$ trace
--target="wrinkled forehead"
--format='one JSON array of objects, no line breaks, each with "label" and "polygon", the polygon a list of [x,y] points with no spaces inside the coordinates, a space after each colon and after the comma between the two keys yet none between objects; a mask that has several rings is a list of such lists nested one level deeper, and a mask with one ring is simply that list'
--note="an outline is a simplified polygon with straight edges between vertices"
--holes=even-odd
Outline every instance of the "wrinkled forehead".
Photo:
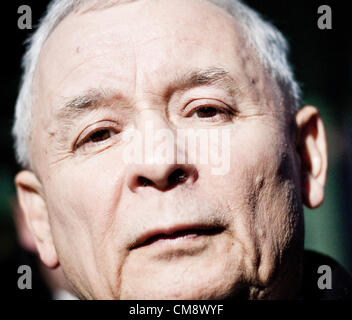
[{"label": "wrinkled forehead", "polygon": [[[247,50],[239,28],[232,16],[219,7],[205,0],[180,0],[176,1],[164,0],[143,0],[123,3],[101,10],[82,10],[70,14],[57,26],[44,45],[39,61],[35,79],[40,99],[51,105],[59,104],[62,100],[78,93],[77,90],[84,90],[80,86],[90,87],[114,87],[119,80],[119,86],[127,85],[122,90],[128,90],[127,86],[141,74],[147,90],[158,87],[160,80],[167,81],[168,76],[176,72],[189,72],[193,69],[208,68],[219,64],[242,77],[246,76],[241,68],[249,60],[250,54]],[[256,74],[257,70],[253,67],[250,73]]]},{"label": "wrinkled forehead", "polygon": [[[146,42],[150,38],[174,35],[172,36],[176,37],[180,35],[184,37],[186,32],[191,37],[196,35],[200,41],[210,35],[215,36],[214,32],[218,32],[217,36],[222,35],[226,35],[235,24],[234,18],[223,9],[219,7],[207,0],[134,0],[132,1],[118,1],[114,6],[108,6],[94,10],[95,6],[89,6],[91,1],[87,1],[87,4],[80,7],[63,19],[55,29],[51,33],[44,48],[50,47],[50,44],[54,41],[59,48],[63,43],[66,46],[71,45],[75,46],[79,42],[91,39],[96,35],[113,43],[117,40],[121,41],[126,37],[126,33],[137,40],[140,38],[146,38]],[[95,41],[99,39],[94,38]]]}]

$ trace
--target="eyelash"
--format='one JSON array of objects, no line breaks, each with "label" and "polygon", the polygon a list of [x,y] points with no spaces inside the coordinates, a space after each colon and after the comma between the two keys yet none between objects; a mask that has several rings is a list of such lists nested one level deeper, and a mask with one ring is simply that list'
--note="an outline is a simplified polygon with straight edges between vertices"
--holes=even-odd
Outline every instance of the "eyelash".
[{"label": "eyelash", "polygon": [[[232,118],[235,114],[236,113],[232,110],[223,108],[223,107],[212,105],[204,105],[197,107],[192,110],[188,113],[186,117],[190,118],[196,113],[199,111],[206,109],[212,109],[210,110],[216,113],[218,113],[214,116],[206,117],[196,117],[199,119],[211,119],[209,120],[200,120],[203,121],[213,121],[215,122],[220,120],[224,121],[232,119]],[[214,119],[220,112],[223,118],[221,119]]]},{"label": "eyelash", "polygon": [[[102,143],[111,138],[115,135],[119,133],[119,132],[116,128],[108,127],[99,127],[94,130],[88,134],[83,138],[76,143],[74,149],[76,150],[81,147],[88,144],[98,144]],[[109,136],[98,141],[93,141],[95,135],[100,134],[98,133],[103,133],[103,135],[108,132]]]}]

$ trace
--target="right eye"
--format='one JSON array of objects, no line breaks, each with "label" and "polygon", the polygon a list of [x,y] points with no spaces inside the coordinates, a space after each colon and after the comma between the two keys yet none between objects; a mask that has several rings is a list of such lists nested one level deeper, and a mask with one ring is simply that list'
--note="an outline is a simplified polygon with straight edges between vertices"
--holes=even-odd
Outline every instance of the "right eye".
[{"label": "right eye", "polygon": [[87,139],[89,143],[90,142],[94,142],[94,143],[98,142],[103,141],[110,138],[111,137],[113,133],[108,129],[101,129],[103,130],[98,130],[89,135]]},{"label": "right eye", "polygon": [[91,130],[90,131],[86,133],[84,132],[81,134],[82,138],[79,138],[74,148],[75,150],[81,147],[93,147],[102,144],[106,143],[114,136],[119,133],[118,129],[112,126],[108,126],[110,127],[101,127]]}]

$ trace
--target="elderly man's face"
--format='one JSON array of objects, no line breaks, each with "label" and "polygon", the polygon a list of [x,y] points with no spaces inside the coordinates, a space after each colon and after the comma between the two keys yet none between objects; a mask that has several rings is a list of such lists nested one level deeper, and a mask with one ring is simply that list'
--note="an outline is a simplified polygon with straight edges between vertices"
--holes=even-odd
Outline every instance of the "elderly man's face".
[{"label": "elderly man's face", "polygon": [[[245,44],[240,29],[224,11],[206,1],[173,0],[126,2],[108,9],[71,14],[61,22],[46,42],[39,61],[34,84],[32,152],[34,170],[39,178],[32,186],[36,196],[22,196],[22,202],[35,209],[28,215],[41,257],[46,264],[53,267],[60,263],[66,275],[82,298],[222,298],[242,292],[259,297],[295,294],[302,243],[302,213],[299,158],[283,112],[282,98],[276,84],[268,78],[253,52]],[[159,163],[157,158],[147,159],[138,164],[127,163],[123,155],[127,144],[121,135],[133,127],[142,134],[144,147],[148,123],[156,129],[167,129],[174,133],[179,129],[229,130],[229,171],[215,176],[210,165],[199,160],[191,164]],[[190,151],[175,144],[175,150],[186,157]]]}]

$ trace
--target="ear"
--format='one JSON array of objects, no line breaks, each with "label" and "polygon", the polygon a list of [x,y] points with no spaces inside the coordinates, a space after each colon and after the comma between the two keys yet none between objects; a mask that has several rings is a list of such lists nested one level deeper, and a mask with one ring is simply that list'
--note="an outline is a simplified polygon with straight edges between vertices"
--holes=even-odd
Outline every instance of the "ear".
[{"label": "ear", "polygon": [[53,241],[47,208],[44,196],[43,196],[41,183],[33,172],[25,170],[20,172],[16,176],[15,181],[19,203],[24,215],[28,227],[31,232],[41,259],[48,267],[54,268],[58,266],[59,264],[55,247]]},{"label": "ear", "polygon": [[302,192],[304,204],[311,209],[319,207],[322,203],[324,199],[324,190],[326,179],[328,161],[326,136],[323,122],[317,109],[311,106],[306,106],[298,111],[295,118],[297,130],[296,142],[298,151],[301,161],[302,183]]}]

